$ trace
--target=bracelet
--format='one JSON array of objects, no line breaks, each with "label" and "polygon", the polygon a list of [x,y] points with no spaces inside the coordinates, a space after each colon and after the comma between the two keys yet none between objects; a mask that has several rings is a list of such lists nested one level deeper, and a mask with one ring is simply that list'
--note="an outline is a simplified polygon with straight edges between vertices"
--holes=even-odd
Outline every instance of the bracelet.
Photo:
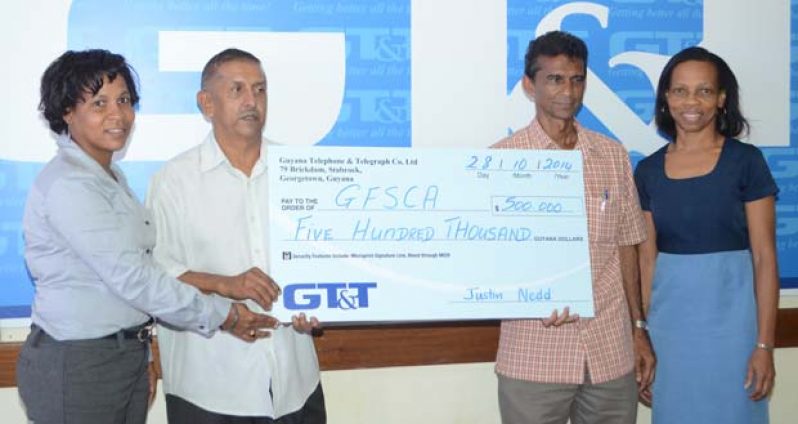
[{"label": "bracelet", "polygon": [[764,343],[760,343],[758,341],[755,345],[756,348],[758,349],[762,349],[768,352],[772,352],[774,351],[774,347],[775,346]]},{"label": "bracelet", "polygon": [[236,326],[239,320],[240,316],[237,308],[235,303],[234,302],[231,306],[233,312],[233,316],[232,321],[230,325],[227,329],[226,331],[231,332]]},{"label": "bracelet", "polygon": [[647,323],[645,320],[641,320],[639,319],[634,321],[634,326],[637,328],[647,331],[648,329]]}]

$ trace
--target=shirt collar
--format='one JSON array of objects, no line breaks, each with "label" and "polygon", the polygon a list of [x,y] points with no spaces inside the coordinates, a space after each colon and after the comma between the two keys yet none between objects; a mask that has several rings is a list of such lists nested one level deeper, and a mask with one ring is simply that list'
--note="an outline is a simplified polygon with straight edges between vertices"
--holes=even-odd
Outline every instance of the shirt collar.
[{"label": "shirt collar", "polygon": [[[213,169],[219,166],[233,167],[219,145],[212,130],[211,130],[203,142],[200,147],[200,171],[204,173]],[[261,146],[261,154],[254,167],[252,173],[252,178],[262,173],[266,169],[265,160],[266,148],[269,142],[264,136]]]},{"label": "shirt collar", "polygon": [[[561,149],[557,144],[543,129],[540,123],[537,119],[533,119],[529,126],[527,128],[530,134],[529,138],[533,144],[537,144],[535,147],[543,149],[552,149],[557,150]],[[574,120],[574,125],[577,132],[577,142],[573,150],[588,151],[592,151],[596,148],[595,144],[591,142],[590,138],[585,129],[581,126],[577,120]]]},{"label": "shirt collar", "polygon": [[[104,178],[111,178],[99,163],[86,153],[71,137],[68,133],[59,134],[56,141],[59,153],[67,157],[76,163],[82,166],[94,174]],[[121,170],[117,165],[115,161],[112,160],[110,167],[115,176],[118,181],[123,182],[125,178]]]}]

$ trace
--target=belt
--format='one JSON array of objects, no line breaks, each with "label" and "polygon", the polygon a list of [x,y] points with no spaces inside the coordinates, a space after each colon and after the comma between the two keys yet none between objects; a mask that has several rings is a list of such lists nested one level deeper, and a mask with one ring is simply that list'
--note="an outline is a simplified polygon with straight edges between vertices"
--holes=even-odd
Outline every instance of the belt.
[{"label": "belt", "polygon": [[152,339],[154,323],[156,322],[151,318],[146,322],[137,326],[136,326],[120,330],[118,332],[99,338],[102,339],[108,339],[112,340],[117,339],[134,339],[143,342],[147,342]]}]

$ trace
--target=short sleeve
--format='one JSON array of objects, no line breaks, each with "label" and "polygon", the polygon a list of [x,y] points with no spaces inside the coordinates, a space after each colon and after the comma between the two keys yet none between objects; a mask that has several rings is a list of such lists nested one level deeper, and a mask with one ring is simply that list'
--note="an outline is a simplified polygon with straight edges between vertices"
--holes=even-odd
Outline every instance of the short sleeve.
[{"label": "short sleeve", "polygon": [[621,220],[619,231],[619,245],[624,246],[638,244],[646,240],[646,236],[644,218],[638,200],[638,194],[636,189],[629,159],[624,150],[621,162],[622,164],[621,185],[623,191],[622,196],[623,202]]},{"label": "short sleeve", "polygon": [[645,182],[646,182],[646,174],[644,162],[640,162],[635,170],[634,175],[634,181],[636,186],[641,208],[642,210],[646,211],[650,211],[650,199]]},{"label": "short sleeve", "polygon": [[751,145],[747,155],[747,159],[745,168],[742,173],[740,184],[741,199],[745,202],[751,202],[769,196],[777,194],[779,190],[762,153],[757,147]]}]

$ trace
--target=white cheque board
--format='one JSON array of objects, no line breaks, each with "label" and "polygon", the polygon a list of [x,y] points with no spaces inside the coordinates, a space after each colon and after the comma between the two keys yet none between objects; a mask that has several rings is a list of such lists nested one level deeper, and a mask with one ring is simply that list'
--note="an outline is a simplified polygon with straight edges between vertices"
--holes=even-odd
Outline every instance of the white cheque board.
[{"label": "white cheque board", "polygon": [[284,321],[301,312],[325,322],[363,322],[532,318],[543,317],[565,307],[585,318],[594,315],[581,156],[578,151],[307,147],[270,146],[268,151],[270,227],[270,274],[284,289],[272,312]]}]

